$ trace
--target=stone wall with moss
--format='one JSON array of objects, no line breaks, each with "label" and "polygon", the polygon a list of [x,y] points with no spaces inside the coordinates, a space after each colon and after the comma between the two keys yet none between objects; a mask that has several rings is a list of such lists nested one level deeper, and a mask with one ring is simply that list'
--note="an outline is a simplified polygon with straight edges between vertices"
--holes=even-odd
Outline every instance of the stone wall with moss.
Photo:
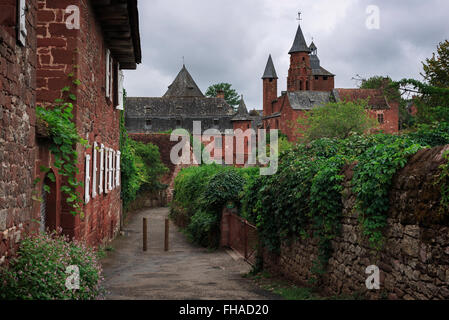
[{"label": "stone wall with moss", "polygon": [[[449,299],[449,213],[440,206],[441,197],[440,186],[435,182],[441,173],[440,165],[444,163],[443,154],[449,146],[422,150],[410,159],[406,167],[396,174],[390,193],[390,208],[388,214],[388,225],[383,232],[385,241],[382,250],[373,250],[362,233],[358,214],[354,208],[356,200],[351,188],[353,166],[347,166],[344,170],[345,179],[343,197],[344,208],[341,235],[332,242],[333,252],[325,271],[316,285],[329,295],[359,295],[374,299],[386,298],[391,299]],[[310,280],[317,275],[311,272],[318,253],[318,240],[306,238],[287,241],[282,245],[280,256],[264,252],[264,268],[273,273],[282,275],[301,285],[311,285]],[[367,290],[366,281],[369,275],[365,273],[367,267],[372,265],[378,266],[380,270],[380,290]]]}]

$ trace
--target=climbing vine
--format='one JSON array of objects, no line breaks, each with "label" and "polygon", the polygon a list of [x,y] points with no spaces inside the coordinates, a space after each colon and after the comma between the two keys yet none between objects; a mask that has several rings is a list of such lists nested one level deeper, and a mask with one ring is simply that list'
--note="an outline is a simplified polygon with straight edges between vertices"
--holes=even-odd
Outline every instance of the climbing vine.
[{"label": "climbing vine", "polygon": [[[61,176],[66,178],[66,184],[61,187],[61,191],[66,195],[66,201],[72,209],[71,214],[75,215],[78,214],[83,215],[82,208],[82,198],[77,189],[84,184],[76,179],[79,172],[77,167],[78,161],[78,155],[76,148],[78,143],[88,148],[88,143],[78,135],[75,124],[73,121],[73,104],[76,100],[76,96],[71,91],[73,87],[67,86],[61,90],[64,98],[55,100],[55,105],[48,107],[36,106],[36,117],[47,127],[49,135],[50,141],[49,149],[54,158],[53,166],[57,169],[57,173]],[[48,173],[47,177],[53,182],[57,180],[49,167],[41,166],[41,172]],[[74,73],[70,73],[68,76],[71,80],[73,86],[75,87],[81,84],[80,79],[74,79]],[[44,184],[44,191],[50,194],[50,187]]]},{"label": "climbing vine", "polygon": [[387,225],[387,217],[386,213],[389,208],[389,191],[392,183],[392,179],[397,170],[403,168],[406,164],[409,156],[414,154],[424,147],[405,137],[384,136],[386,142],[378,144],[370,148],[358,157],[358,163],[354,169],[353,186],[353,190],[357,197],[356,210],[358,210],[360,220],[364,234],[368,239],[373,248],[380,249],[383,243],[382,229]]}]

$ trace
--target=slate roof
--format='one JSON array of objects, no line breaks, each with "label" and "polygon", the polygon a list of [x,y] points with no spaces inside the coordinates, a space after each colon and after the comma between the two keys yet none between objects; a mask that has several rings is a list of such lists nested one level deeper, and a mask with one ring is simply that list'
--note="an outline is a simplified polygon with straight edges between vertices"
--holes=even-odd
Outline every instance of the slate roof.
[{"label": "slate roof", "polygon": [[298,91],[294,92],[286,92],[292,109],[297,110],[311,110],[324,104],[328,103],[334,99],[332,92],[312,91]]},{"label": "slate roof", "polygon": [[172,97],[168,98],[164,97],[160,98],[132,97],[126,98],[126,111],[127,117],[169,117],[171,118],[187,116],[191,117],[222,116],[231,116],[235,114],[234,110],[223,98],[200,98],[196,97],[188,98]]},{"label": "slate roof", "polygon": [[368,104],[370,108],[377,110],[390,109],[388,102],[383,92],[383,90],[379,89],[335,89],[334,92],[337,101],[347,100],[350,101],[355,101],[363,99],[364,100],[368,100]]},{"label": "slate roof", "polygon": [[270,54],[268,59],[264,73],[262,79],[278,79],[274,65],[272,59],[271,54]]},{"label": "slate roof", "polygon": [[168,90],[163,97],[167,98],[172,97],[199,97],[204,98],[203,94],[184,65],[172,84],[170,85]]},{"label": "slate roof", "polygon": [[233,118],[232,117],[231,121],[246,121],[251,120],[251,118],[248,113],[246,105],[242,96],[237,112]]},{"label": "slate roof", "polygon": [[297,52],[305,52],[310,53],[311,51],[305,40],[301,27],[298,25],[297,33],[296,34],[292,47],[289,52],[289,54],[291,54]]},{"label": "slate roof", "polygon": [[320,60],[316,54],[311,54],[310,57],[310,63],[312,70],[312,75],[317,76],[334,76],[334,74],[333,74],[322,67],[321,68],[320,61]]}]

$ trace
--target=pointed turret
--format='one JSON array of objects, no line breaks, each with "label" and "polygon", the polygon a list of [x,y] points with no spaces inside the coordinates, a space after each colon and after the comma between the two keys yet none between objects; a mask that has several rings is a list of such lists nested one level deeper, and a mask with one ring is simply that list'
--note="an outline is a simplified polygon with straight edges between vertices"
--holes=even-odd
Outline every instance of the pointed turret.
[{"label": "pointed turret", "polygon": [[302,30],[300,25],[298,25],[297,33],[296,34],[292,47],[289,52],[289,54],[295,53],[298,52],[303,52],[310,53],[311,51],[305,40]]},{"label": "pointed turret", "polygon": [[317,55],[317,48],[313,41],[312,41],[311,45],[309,47],[310,50],[312,55]]},{"label": "pointed turret", "polygon": [[163,97],[199,97],[203,98],[204,96],[203,94],[184,65],[181,70]]},{"label": "pointed turret", "polygon": [[262,79],[278,79],[276,72],[271,55],[270,53]]},{"label": "pointed turret", "polygon": [[238,109],[235,115],[232,119],[232,121],[246,121],[250,120],[248,111],[242,95]]}]

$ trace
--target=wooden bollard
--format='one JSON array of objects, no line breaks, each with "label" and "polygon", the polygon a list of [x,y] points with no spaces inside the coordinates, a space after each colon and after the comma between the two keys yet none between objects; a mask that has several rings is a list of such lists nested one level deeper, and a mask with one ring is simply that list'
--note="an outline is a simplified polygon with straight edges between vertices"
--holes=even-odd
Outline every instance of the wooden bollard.
[{"label": "wooden bollard", "polygon": [[169,251],[169,219],[165,219],[165,245],[164,247],[165,251]]},{"label": "wooden bollard", "polygon": [[147,251],[147,218],[143,218],[143,251]]}]

